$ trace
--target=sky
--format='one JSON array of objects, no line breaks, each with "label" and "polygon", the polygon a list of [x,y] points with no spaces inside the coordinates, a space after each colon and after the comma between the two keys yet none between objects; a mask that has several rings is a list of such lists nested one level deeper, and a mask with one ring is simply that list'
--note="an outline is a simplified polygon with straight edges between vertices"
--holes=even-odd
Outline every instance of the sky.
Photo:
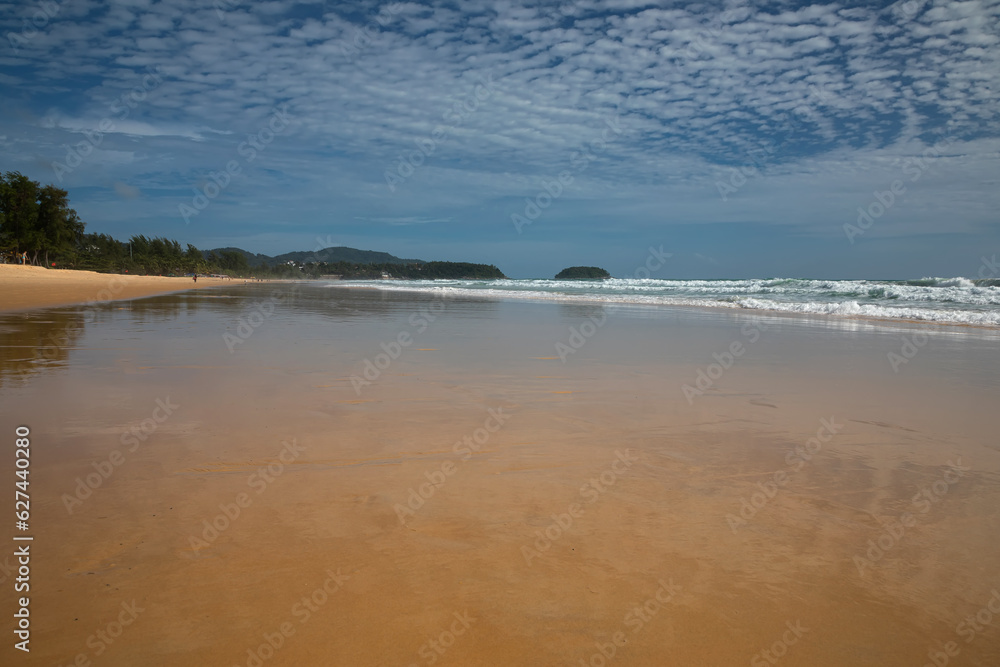
[{"label": "sky", "polygon": [[390,252],[400,257],[493,263],[512,278],[549,277],[568,265],[598,265],[620,277],[632,276],[654,250],[671,255],[653,278],[813,277],[818,278],[900,278],[971,276],[1000,249],[1000,0],[873,2],[647,2],[639,0],[384,2],[189,0],[24,0],[0,3],[0,168],[64,188],[90,232],[168,237],[206,249],[231,245],[270,255],[337,245]]}]

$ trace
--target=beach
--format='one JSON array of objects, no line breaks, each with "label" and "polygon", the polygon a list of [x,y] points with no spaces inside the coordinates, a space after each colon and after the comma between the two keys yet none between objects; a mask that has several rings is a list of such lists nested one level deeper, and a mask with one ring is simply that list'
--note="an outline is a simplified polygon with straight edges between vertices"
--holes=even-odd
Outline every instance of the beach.
[{"label": "beach", "polygon": [[[3,664],[110,665],[694,665],[913,666],[948,663],[984,667],[1000,664],[1000,634],[991,619],[999,612],[1000,456],[993,415],[1000,388],[1000,337],[995,329],[680,306],[507,299],[490,295],[397,291],[316,283],[200,286],[197,291],[158,282],[170,295],[0,314],[0,404],[9,441],[19,425],[30,429],[31,653],[2,647]],[[12,554],[2,561],[4,609],[14,609]],[[98,300],[99,280],[64,298]],[[4,478],[15,480],[12,454],[0,463]]]},{"label": "beach", "polygon": [[105,274],[96,272],[58,269],[10,264],[0,264],[0,312],[43,307],[102,301],[128,299],[233,282],[223,278],[199,277],[197,284],[189,277],[139,276],[123,274]]}]

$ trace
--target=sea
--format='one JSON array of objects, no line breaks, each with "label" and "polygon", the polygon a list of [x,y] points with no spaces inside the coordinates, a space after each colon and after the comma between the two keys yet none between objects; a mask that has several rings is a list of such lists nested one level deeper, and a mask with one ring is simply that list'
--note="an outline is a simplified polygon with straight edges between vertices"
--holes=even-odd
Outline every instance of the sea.
[{"label": "sea", "polygon": [[330,286],[356,286],[388,291],[420,292],[445,295],[541,301],[677,306],[764,311],[850,318],[910,321],[995,328],[1000,326],[1000,279],[926,278],[910,280],[823,280],[776,278],[731,280],[674,280],[652,279],[560,280],[533,279],[401,281],[338,281]]}]

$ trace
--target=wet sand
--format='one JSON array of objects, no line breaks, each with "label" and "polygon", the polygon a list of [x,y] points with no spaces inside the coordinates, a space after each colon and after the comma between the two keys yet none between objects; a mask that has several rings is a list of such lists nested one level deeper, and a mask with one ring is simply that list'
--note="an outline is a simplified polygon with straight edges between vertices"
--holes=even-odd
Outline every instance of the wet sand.
[{"label": "wet sand", "polygon": [[[1000,455],[992,416],[1000,383],[997,336],[984,332],[675,310],[449,300],[307,286],[254,287],[183,293],[131,302],[130,311],[102,305],[91,322],[79,307],[0,317],[0,394],[5,432],[27,423],[32,428],[32,652],[22,664],[178,665],[924,665],[937,650],[958,649],[950,664],[1000,665],[998,622],[959,635],[959,623],[985,608],[1000,585]],[[918,353],[895,372],[886,357],[916,334],[927,336]],[[23,358],[39,341],[65,340],[43,363]],[[723,370],[734,341],[745,349]],[[9,575],[0,600],[13,609]],[[89,473],[97,488],[74,491]],[[0,469],[11,480],[14,462],[7,456]],[[9,644],[1,649],[5,665],[16,658]]]},{"label": "wet sand", "polygon": [[0,264],[0,312],[101,301],[129,299],[177,291],[233,283],[226,279],[199,277],[197,284],[189,277],[142,276],[97,273],[89,271],[66,270],[8,264]]}]

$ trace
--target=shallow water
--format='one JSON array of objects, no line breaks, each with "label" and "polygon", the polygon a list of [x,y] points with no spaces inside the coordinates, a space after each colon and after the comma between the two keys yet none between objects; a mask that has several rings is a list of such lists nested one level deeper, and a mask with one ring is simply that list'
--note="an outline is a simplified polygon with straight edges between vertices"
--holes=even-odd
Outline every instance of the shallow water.
[{"label": "shallow water", "polygon": [[[937,652],[956,648],[955,665],[1000,665],[998,625],[960,625],[986,607],[999,583],[1000,459],[993,414],[1000,391],[1000,340],[989,330],[657,306],[533,302],[464,296],[331,288],[309,284],[239,286],[107,304],[93,313],[70,308],[0,316],[0,404],[6,433],[23,423],[31,427],[32,649],[24,664],[70,665],[80,655],[96,664],[316,665],[677,664],[923,665]],[[4,570],[3,605],[13,610],[12,577]],[[13,481],[13,458],[4,458],[0,470]]]}]

